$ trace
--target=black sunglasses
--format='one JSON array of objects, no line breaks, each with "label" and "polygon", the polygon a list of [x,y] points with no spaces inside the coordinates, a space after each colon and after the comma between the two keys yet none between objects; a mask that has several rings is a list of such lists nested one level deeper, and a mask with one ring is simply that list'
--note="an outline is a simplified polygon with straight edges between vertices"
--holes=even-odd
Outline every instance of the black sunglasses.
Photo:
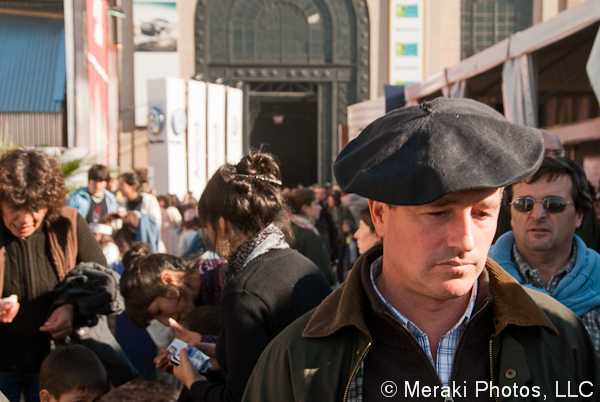
[{"label": "black sunglasses", "polygon": [[509,205],[512,205],[517,212],[524,213],[529,213],[533,210],[536,203],[541,203],[545,210],[549,213],[560,213],[564,211],[568,205],[572,205],[574,204],[558,197],[548,197],[542,200],[537,200],[531,197],[521,197],[512,201]]}]

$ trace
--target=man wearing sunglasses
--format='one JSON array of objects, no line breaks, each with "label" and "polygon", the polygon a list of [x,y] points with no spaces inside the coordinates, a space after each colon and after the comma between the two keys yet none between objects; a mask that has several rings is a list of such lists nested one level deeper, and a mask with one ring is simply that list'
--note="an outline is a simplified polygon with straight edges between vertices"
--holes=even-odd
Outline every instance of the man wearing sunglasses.
[{"label": "man wearing sunglasses", "polygon": [[596,350],[600,355],[600,255],[585,244],[575,232],[581,225],[592,208],[592,199],[588,189],[587,179],[583,169],[572,160],[562,157],[546,156],[537,172],[528,178],[505,189],[504,200],[505,207],[510,208],[512,230],[502,235],[491,249],[489,256],[498,263],[523,285],[543,290],[568,307],[581,318],[594,343]]},{"label": "man wearing sunglasses", "polygon": [[544,148],[541,133],[536,129],[511,124],[498,112],[471,99],[439,99],[395,110],[370,124],[340,152],[334,165],[335,176],[342,189],[368,198],[373,224],[382,241],[359,257],[345,282],[316,308],[287,327],[265,349],[251,376],[244,395],[243,402],[308,401],[498,401],[550,401],[565,400],[569,384],[577,386],[577,396],[568,400],[597,400],[600,395],[600,373],[592,342],[585,328],[574,313],[549,296],[535,290],[524,288],[488,256],[501,206],[502,188],[534,174],[543,160]]}]

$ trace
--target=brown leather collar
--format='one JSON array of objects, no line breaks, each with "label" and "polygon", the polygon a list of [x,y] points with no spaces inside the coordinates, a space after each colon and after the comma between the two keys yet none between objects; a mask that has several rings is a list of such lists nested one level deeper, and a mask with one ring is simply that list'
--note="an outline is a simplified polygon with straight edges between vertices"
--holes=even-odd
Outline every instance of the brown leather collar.
[{"label": "brown leather collar", "polygon": [[[307,324],[302,334],[304,337],[313,338],[326,337],[347,326],[354,326],[372,340],[363,316],[364,304],[368,301],[363,289],[361,270],[369,269],[372,262],[383,254],[383,245],[377,245],[358,259],[345,282],[335,291],[324,300],[316,310]],[[520,326],[543,326],[553,333],[558,334],[557,330],[547,316],[516,280],[496,263],[488,258],[485,268],[488,274],[489,288],[492,296],[495,321],[495,337],[510,324]]]}]

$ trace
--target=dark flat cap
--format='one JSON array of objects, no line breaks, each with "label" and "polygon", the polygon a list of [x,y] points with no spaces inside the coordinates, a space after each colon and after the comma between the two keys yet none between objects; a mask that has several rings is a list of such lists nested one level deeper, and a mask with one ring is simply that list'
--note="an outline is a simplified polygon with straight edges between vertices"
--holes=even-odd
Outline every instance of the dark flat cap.
[{"label": "dark flat cap", "polygon": [[420,205],[432,202],[448,194],[472,189],[499,188],[519,181],[536,172],[544,157],[544,145],[542,136],[537,129],[513,124],[489,106],[470,99],[456,99],[438,98],[432,101],[392,111],[369,125],[340,152],[333,167],[336,178],[344,191],[361,195],[370,199],[396,205]]}]

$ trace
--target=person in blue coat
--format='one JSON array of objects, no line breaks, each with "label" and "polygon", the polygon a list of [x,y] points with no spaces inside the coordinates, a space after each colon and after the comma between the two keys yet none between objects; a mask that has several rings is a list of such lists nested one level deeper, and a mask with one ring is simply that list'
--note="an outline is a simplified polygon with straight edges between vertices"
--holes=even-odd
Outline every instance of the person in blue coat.
[{"label": "person in blue coat", "polygon": [[600,352],[600,254],[588,247],[580,237],[575,234],[576,229],[582,226],[585,218],[592,209],[592,198],[588,190],[587,178],[582,168],[569,158],[546,156],[539,170],[527,179],[506,188],[504,198],[505,205],[510,208],[512,230],[501,236],[490,250],[489,257],[498,263],[522,285],[540,290],[550,295],[569,308],[581,319],[592,339],[597,352]]},{"label": "person in blue coat", "polygon": [[116,212],[118,205],[115,196],[106,189],[110,173],[107,166],[97,164],[92,166],[88,173],[88,186],[80,189],[71,195],[68,201],[67,206],[78,209],[79,214],[81,214],[88,223],[99,223],[103,216]]}]

